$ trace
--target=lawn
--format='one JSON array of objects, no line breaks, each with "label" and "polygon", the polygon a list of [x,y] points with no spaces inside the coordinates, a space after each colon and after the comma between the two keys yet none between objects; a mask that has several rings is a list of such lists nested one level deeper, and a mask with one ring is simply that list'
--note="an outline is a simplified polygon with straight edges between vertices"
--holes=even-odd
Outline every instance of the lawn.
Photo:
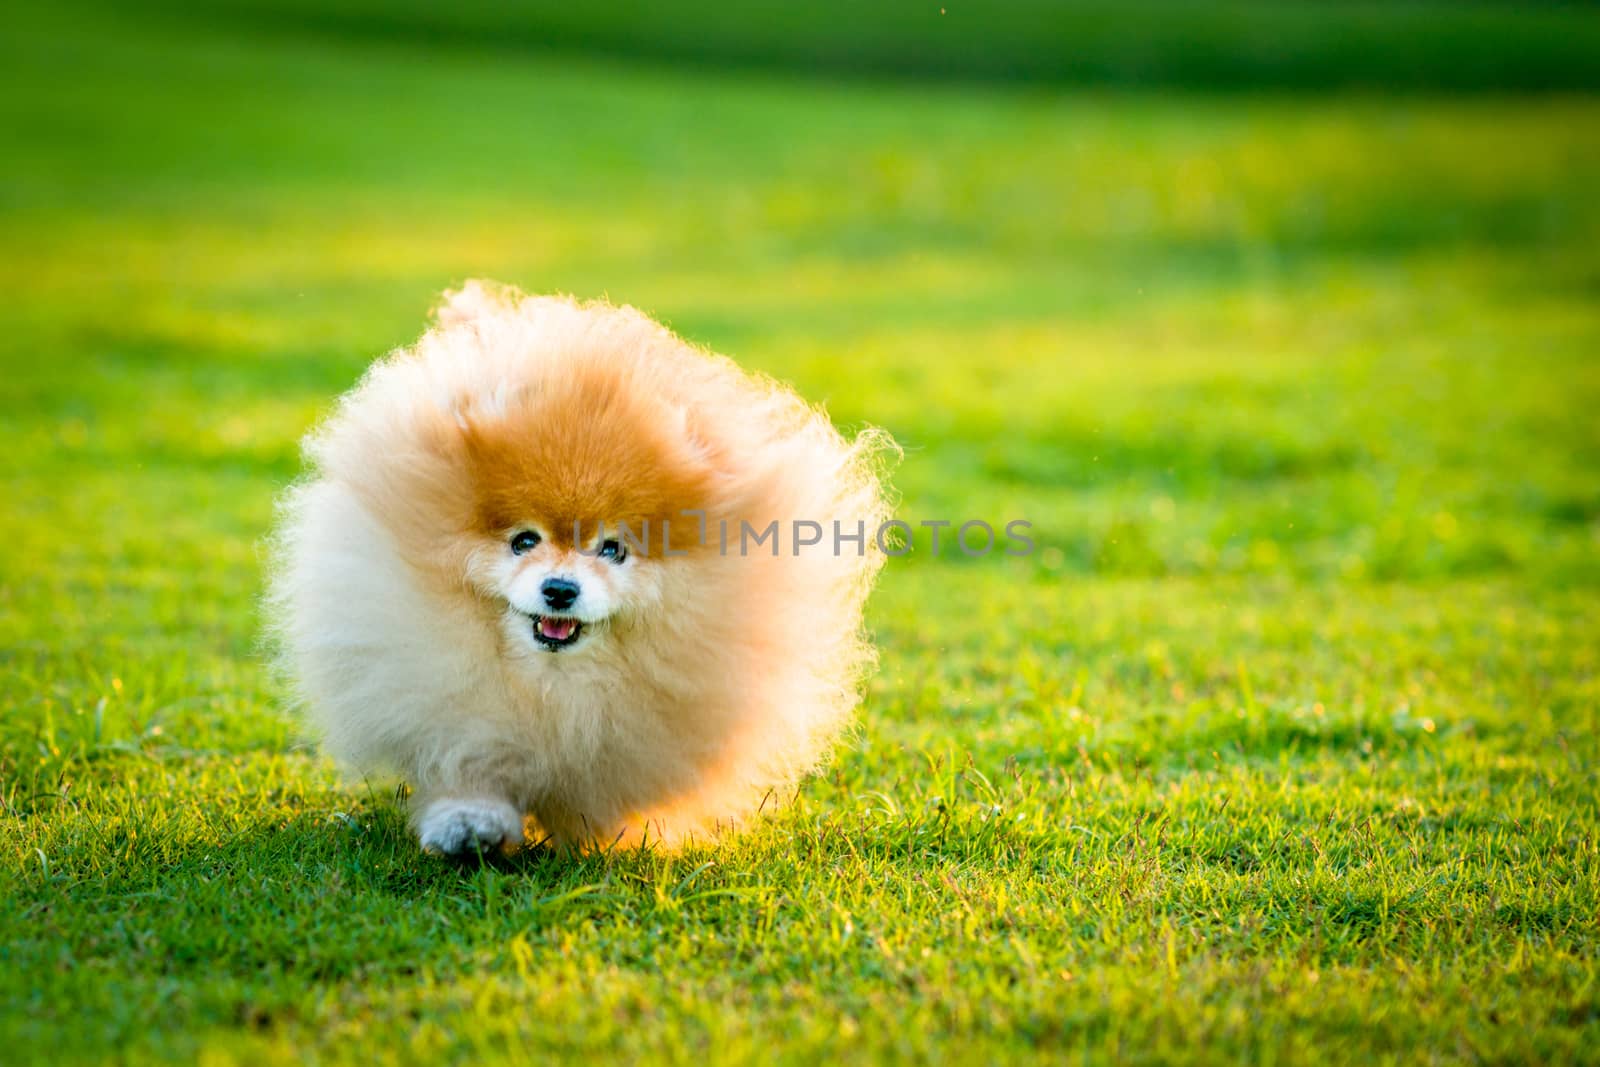
[{"label": "lawn", "polygon": [[[37,1062],[497,1063],[551,1056],[706,1063],[873,1059],[1290,1062],[1597,1062],[1600,1026],[1600,96],[1143,89],[854,78],[618,58],[299,22],[196,20],[63,6],[10,17],[0,36],[0,445],[5,451],[0,591],[0,1061]],[[839,425],[882,424],[906,447],[896,478],[905,520],[1031,520],[1038,552],[973,560],[921,533],[912,556],[889,562],[870,616],[883,654],[854,734],[831,768],[750,835],[678,856],[529,854],[503,865],[457,867],[416,853],[391,783],[345,783],[305,739],[259,652],[263,547],[277,494],[298,475],[297,439],[377,354],[415,338],[438,291],[471,275],[630,303],[826,404]]]}]

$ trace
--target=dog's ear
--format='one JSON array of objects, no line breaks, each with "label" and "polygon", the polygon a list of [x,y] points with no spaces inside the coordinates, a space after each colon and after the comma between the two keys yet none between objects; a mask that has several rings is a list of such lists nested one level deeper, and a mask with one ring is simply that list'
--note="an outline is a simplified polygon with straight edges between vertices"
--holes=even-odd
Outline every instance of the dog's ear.
[{"label": "dog's ear", "polygon": [[435,319],[439,326],[447,328],[472,322],[510,307],[514,304],[517,294],[509,288],[490,281],[472,279],[465,282],[460,288],[446,291],[443,295],[442,304],[435,310]]}]

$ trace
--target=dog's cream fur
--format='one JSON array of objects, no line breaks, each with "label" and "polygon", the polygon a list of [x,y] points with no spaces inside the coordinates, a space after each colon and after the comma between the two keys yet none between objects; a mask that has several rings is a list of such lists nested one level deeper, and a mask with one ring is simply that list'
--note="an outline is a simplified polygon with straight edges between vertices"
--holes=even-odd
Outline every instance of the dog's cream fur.
[{"label": "dog's cream fur", "polygon": [[[525,814],[557,843],[606,846],[617,840],[673,843],[739,823],[820,761],[849,716],[873,654],[861,627],[862,606],[883,555],[873,535],[888,514],[878,461],[894,446],[875,430],[848,441],[789,389],[690,346],[633,309],[533,297],[472,282],[450,295],[420,342],[377,363],[305,445],[314,474],[284,500],[271,601],[285,666],[329,750],[358,773],[397,772],[414,786],[413,821],[425,847],[447,853],[520,844]],[[707,513],[707,543],[681,556],[639,551],[620,564],[579,553],[598,522],[655,521],[690,507]],[[534,638],[530,622],[543,580],[558,573],[584,588],[571,616],[583,623],[578,642],[553,653]],[[739,552],[740,521],[759,531],[775,518],[784,532],[779,555]],[[825,543],[796,550],[787,535],[793,520],[822,523]],[[834,551],[832,522],[850,534],[865,525],[865,552]],[[506,540],[520,528],[541,533],[540,547],[517,556]],[[672,519],[674,551],[699,520]],[[719,519],[731,522],[728,552],[719,551]]]}]

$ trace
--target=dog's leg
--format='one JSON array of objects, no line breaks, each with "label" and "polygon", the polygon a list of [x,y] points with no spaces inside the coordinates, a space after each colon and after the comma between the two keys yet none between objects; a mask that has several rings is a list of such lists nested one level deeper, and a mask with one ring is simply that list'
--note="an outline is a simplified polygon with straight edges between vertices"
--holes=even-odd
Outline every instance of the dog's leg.
[{"label": "dog's leg", "polygon": [[454,857],[469,856],[475,853],[508,852],[523,844],[523,815],[513,805],[499,797],[434,795],[429,797],[419,797],[415,802],[413,822],[422,847],[426,851]]}]

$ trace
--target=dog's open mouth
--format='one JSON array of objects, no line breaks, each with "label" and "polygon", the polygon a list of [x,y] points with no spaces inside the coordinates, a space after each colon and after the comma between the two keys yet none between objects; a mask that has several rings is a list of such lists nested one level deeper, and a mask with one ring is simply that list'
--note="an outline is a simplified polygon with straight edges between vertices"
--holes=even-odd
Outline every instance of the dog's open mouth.
[{"label": "dog's open mouth", "polygon": [[534,634],[537,640],[549,650],[558,650],[574,644],[580,638],[584,624],[576,618],[561,616],[531,615]]}]

